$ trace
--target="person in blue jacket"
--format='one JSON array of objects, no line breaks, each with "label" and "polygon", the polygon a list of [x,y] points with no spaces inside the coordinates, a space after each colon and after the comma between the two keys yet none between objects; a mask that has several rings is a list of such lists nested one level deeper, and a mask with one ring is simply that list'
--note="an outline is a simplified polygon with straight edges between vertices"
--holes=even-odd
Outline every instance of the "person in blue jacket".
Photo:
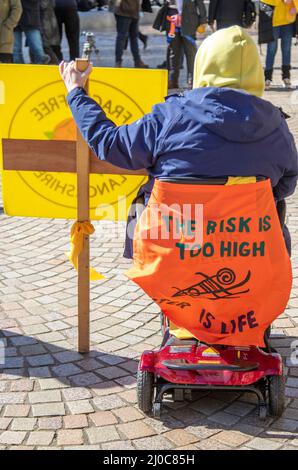
[{"label": "person in blue jacket", "polygon": [[[231,176],[258,176],[270,178],[276,201],[281,201],[292,194],[296,188],[298,170],[296,146],[292,135],[289,130],[284,113],[271,103],[261,98],[264,91],[264,75],[257,48],[252,38],[237,25],[219,31],[208,37],[203,43],[196,56],[194,75],[194,89],[185,93],[169,96],[164,103],[155,105],[150,113],[130,125],[117,126],[108,119],[100,106],[88,96],[82,87],[91,69],[91,65],[84,75],[76,71],[74,63],[61,63],[60,71],[69,93],[67,99],[74,118],[82,134],[95,154],[101,159],[129,170],[147,169],[150,177],[148,183],[139,190],[138,199],[143,198],[145,206],[149,198],[155,178],[178,177],[209,178]],[[127,238],[124,256],[132,258],[132,240]],[[287,244],[289,249],[289,238]]]}]

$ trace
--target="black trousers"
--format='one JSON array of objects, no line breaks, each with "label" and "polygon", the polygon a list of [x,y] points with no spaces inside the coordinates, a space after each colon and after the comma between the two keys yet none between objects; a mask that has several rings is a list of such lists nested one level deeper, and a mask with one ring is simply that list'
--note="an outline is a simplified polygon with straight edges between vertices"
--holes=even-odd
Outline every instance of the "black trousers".
[{"label": "black trousers", "polygon": [[126,43],[129,38],[131,50],[134,60],[136,64],[140,61],[140,57],[138,44],[139,26],[139,20],[134,18],[126,17],[119,15],[115,15],[117,32],[116,43],[115,50],[116,62],[121,62]]},{"label": "black trousers", "polygon": [[13,63],[13,55],[8,53],[0,53],[0,62],[3,63]]},{"label": "black trousers", "polygon": [[168,52],[168,58],[169,78],[171,82],[176,83],[178,82],[182,60],[183,60],[183,52],[185,53],[187,65],[188,79],[191,80],[193,76],[194,63],[197,50],[195,43],[181,35],[181,33],[176,32],[174,37],[169,45]]},{"label": "black trousers", "polygon": [[236,26],[236,25],[241,27],[242,26],[241,21],[237,20],[222,21],[218,20],[217,23],[217,30],[218,30],[231,27],[232,26]]},{"label": "black trousers", "polygon": [[279,219],[283,233],[284,238],[287,250],[288,250],[289,256],[291,256],[291,237],[288,229],[286,225],[286,219],[287,209],[286,202],[285,200],[281,200],[276,203],[276,206],[278,214]]},{"label": "black trousers", "polygon": [[[70,7],[64,7],[62,8],[56,8],[55,11],[58,23],[60,35],[60,43],[62,39],[63,28],[63,24],[65,28],[65,32],[69,47],[69,54],[70,60],[74,60],[80,57],[80,25],[78,12],[76,8]],[[63,57],[60,44],[60,46],[53,46],[52,48],[59,61],[63,60]]]}]

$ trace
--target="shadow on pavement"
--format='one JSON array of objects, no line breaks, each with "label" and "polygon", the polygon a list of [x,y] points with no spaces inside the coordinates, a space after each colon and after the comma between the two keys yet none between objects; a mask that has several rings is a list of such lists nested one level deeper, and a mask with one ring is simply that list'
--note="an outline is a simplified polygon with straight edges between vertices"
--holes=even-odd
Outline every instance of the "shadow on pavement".
[{"label": "shadow on pavement", "polygon": [[[135,376],[138,364],[137,360],[115,354],[111,354],[95,349],[88,354],[80,354],[72,350],[41,341],[33,337],[16,334],[12,331],[2,330],[0,334],[0,342],[4,343],[5,357],[4,366],[0,367],[1,381],[12,376],[35,379],[55,379],[67,386],[95,389],[95,393],[101,390],[107,395],[134,388],[136,381]],[[287,408],[281,419],[269,417],[261,421],[258,415],[256,398],[252,395],[247,393],[227,392],[194,392],[190,401],[173,402],[171,397],[166,397],[160,421],[149,416],[146,421],[155,428],[165,427],[169,429],[183,429],[204,439],[218,432],[225,430],[238,432],[264,438],[287,439],[297,438],[298,422],[290,419],[291,412],[298,413],[296,409]],[[272,339],[273,346],[277,346],[283,356],[289,361],[290,344],[298,338],[285,336]]]},{"label": "shadow on pavement", "polygon": [[17,334],[14,332],[6,330],[0,330],[0,341],[4,346],[4,364],[0,365],[0,372],[2,380],[7,376],[15,375],[19,377],[36,378],[40,379],[53,378],[64,384],[76,387],[99,388],[99,389],[119,386],[124,385],[128,387],[133,386],[135,382],[134,374],[137,372],[138,361],[130,358],[107,353],[99,349],[90,351],[88,354],[80,354],[72,349],[68,349],[41,341],[34,337]]}]

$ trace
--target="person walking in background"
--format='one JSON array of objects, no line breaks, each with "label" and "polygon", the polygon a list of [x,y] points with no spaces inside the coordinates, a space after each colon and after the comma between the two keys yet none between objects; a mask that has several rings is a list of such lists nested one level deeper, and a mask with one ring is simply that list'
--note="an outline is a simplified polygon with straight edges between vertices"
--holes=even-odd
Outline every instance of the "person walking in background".
[{"label": "person walking in background", "polygon": [[21,0],[23,10],[22,15],[18,24],[14,31],[14,38],[13,59],[15,63],[24,63],[23,50],[22,51],[23,32],[26,38],[26,44],[29,48],[33,63],[38,64],[48,64],[50,61],[50,57],[45,52],[43,48],[41,33],[40,3],[40,0]]},{"label": "person walking in background", "polygon": [[213,29],[215,21],[217,30],[229,27],[234,25],[243,26],[243,17],[247,0],[210,0],[209,9],[209,14],[208,23]]},{"label": "person walking in background", "polygon": [[115,51],[115,63],[116,67],[122,67],[122,59],[127,39],[129,38],[131,50],[136,68],[149,68],[142,60],[140,55],[138,43],[139,29],[139,21],[140,5],[139,0],[110,0],[110,10],[114,12],[116,20],[117,33]]},{"label": "person walking in background", "polygon": [[22,13],[22,6],[20,0],[1,0],[0,5],[0,62],[5,63],[13,63],[13,51],[14,35],[13,31],[18,23]]},{"label": "person walking in background", "polygon": [[58,23],[60,38],[60,42],[58,46],[53,47],[54,52],[60,62],[63,58],[61,49],[61,45],[63,30],[63,25],[64,25],[66,37],[68,42],[69,48],[69,54],[70,60],[74,60],[80,56],[80,24],[78,12],[77,0],[56,0],[55,11]]},{"label": "person walking in background", "polygon": [[57,65],[59,61],[53,49],[60,46],[60,38],[59,29],[55,12],[55,0],[40,0],[41,15],[42,35],[43,45],[45,52],[49,55],[51,59],[50,64]]},{"label": "person walking in background", "polygon": [[[153,13],[153,12],[150,0],[142,0],[141,7],[141,14],[143,14],[145,12],[149,13]],[[144,35],[139,29],[138,35],[138,39],[142,42],[144,51],[147,47],[148,41],[148,37],[145,33]],[[128,36],[126,39],[125,46],[125,50],[127,49],[128,45],[128,38],[129,40]]]},{"label": "person walking in background", "polygon": [[[282,63],[282,78],[284,86],[287,87],[291,86],[291,58],[292,40],[296,33],[295,23],[298,11],[298,0],[263,0],[260,4],[260,9],[264,11],[264,9],[267,10],[267,18],[270,18],[269,33],[268,32],[268,19],[266,25],[262,19],[265,16],[260,15],[259,32],[259,43],[268,42],[265,69],[265,85],[267,90],[269,89],[272,83],[275,58],[278,47],[278,40],[281,39]],[[264,33],[266,33],[266,37],[264,40]],[[271,16],[269,14],[271,9]]]},{"label": "person walking in background", "polygon": [[[150,0],[142,0],[141,9],[141,15],[145,13],[153,13],[153,12]],[[139,29],[139,32],[138,37],[141,42],[143,45],[144,50],[147,49],[148,42],[148,38],[147,34],[143,34]],[[128,36],[126,39],[125,46],[125,50],[127,49],[128,45],[128,38],[129,40]]]},{"label": "person walking in background", "polygon": [[175,89],[179,88],[179,77],[184,52],[186,57],[188,80],[188,87],[192,89],[194,63],[197,50],[196,41],[196,33],[199,27],[203,25],[207,22],[207,13],[203,0],[169,0],[164,4],[156,18],[153,27],[161,31],[166,30],[168,46],[167,59],[167,63],[169,71],[169,89]]},{"label": "person walking in background", "polygon": [[[145,12],[149,13],[153,13],[151,2],[151,0],[142,0],[141,5],[141,14],[144,14]],[[139,31],[139,36],[138,34],[139,39],[142,43],[143,44],[143,48],[146,49],[147,47],[148,40],[148,36]]]}]

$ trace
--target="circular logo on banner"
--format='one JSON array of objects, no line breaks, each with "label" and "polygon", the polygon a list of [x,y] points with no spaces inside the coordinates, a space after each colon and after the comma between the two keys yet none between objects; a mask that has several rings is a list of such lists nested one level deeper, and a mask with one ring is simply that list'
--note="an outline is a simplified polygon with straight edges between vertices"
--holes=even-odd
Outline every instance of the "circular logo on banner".
[{"label": "circular logo on banner", "polygon": [[[64,84],[60,81],[55,81],[37,89],[23,100],[16,110],[9,127],[8,138],[14,139],[59,140],[76,140],[76,127],[67,103]],[[76,209],[76,174],[41,172],[18,172],[19,176],[28,187],[41,197],[57,205],[70,209]],[[120,89],[107,83],[95,80],[90,80],[91,96],[103,109],[108,117],[117,125],[123,125],[135,121],[145,114],[144,110],[133,99]],[[146,177],[142,176],[108,175],[90,175],[90,206],[93,211],[99,204],[116,205],[121,198],[126,198],[135,194],[139,187],[146,181]]]}]

